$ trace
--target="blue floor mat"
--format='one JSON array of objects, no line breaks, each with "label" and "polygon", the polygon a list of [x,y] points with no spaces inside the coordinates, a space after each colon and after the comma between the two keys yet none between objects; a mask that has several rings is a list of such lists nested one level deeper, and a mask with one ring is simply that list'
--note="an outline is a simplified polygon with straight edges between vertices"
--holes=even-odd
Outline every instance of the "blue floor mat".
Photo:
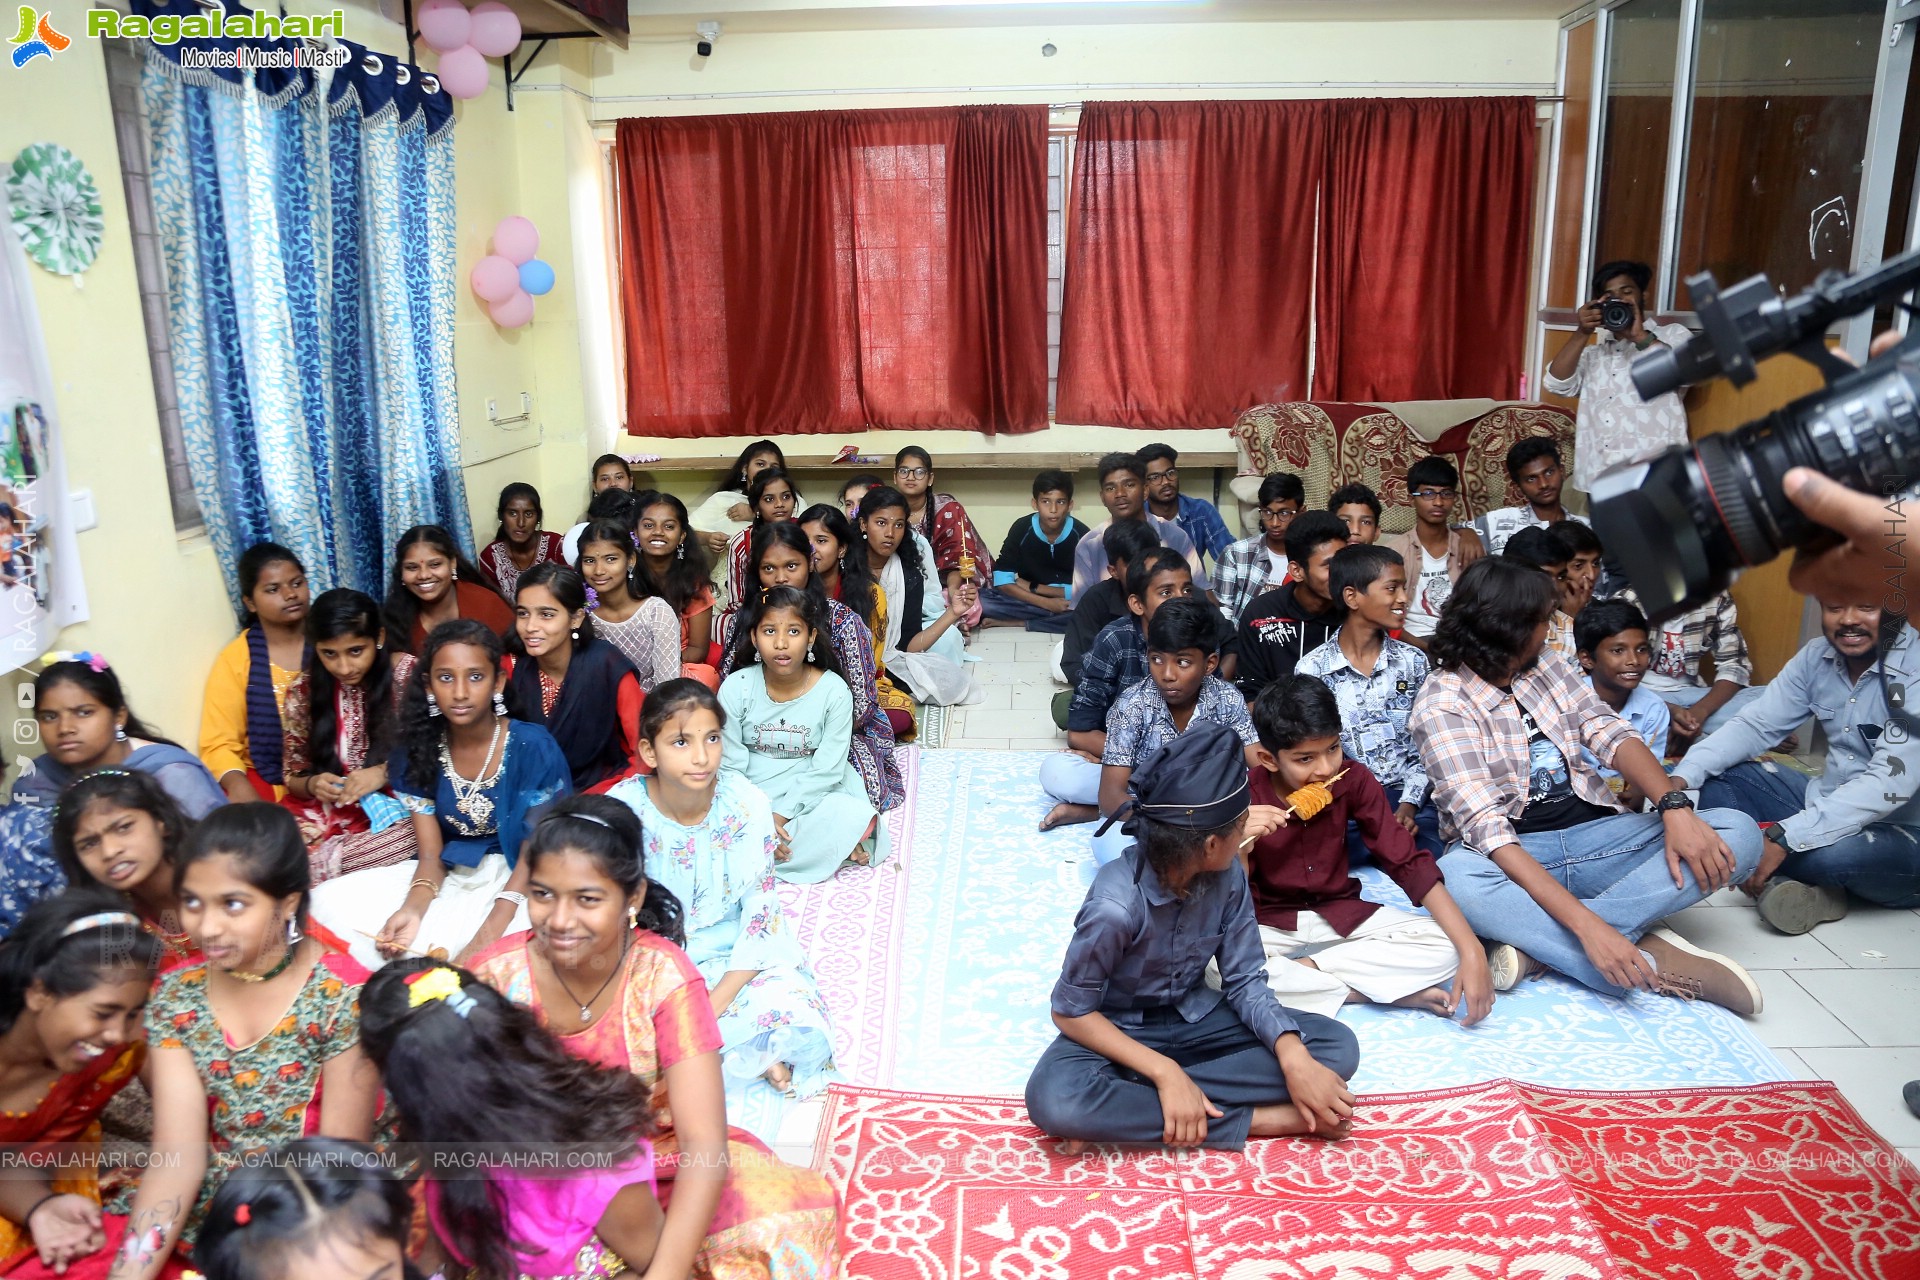
[{"label": "blue floor mat", "polygon": [[[900,971],[901,996],[893,1079],[848,1082],[909,1090],[977,1094],[1019,1094],[1033,1064],[1054,1035],[1048,1001],[1078,909],[1094,873],[1089,824],[1040,833],[1036,825],[1050,805],[1035,780],[1044,754],[954,750],[925,753]],[[1599,995],[1560,977],[1527,982],[1500,998],[1487,1021],[1472,1029],[1421,1011],[1350,1005],[1341,1015],[1362,1041],[1359,1089],[1377,1091],[1438,1088],[1507,1076],[1557,1087],[1622,1089],[1760,1083],[1790,1076],[1744,1021],[1718,1007],[1638,994],[1621,1001]],[[1364,871],[1368,897],[1401,906],[1406,900],[1379,872]]]}]

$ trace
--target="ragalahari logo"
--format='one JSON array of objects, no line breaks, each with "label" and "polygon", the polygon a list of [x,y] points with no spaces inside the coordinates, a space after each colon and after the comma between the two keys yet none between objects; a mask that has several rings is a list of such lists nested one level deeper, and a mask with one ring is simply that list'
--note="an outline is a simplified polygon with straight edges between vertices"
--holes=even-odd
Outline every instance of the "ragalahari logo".
[{"label": "ragalahari logo", "polygon": [[39,56],[50,57],[70,47],[71,39],[57,31],[50,22],[50,13],[40,13],[28,6],[19,6],[17,34],[12,38],[12,63],[16,68],[23,67],[32,59]]}]

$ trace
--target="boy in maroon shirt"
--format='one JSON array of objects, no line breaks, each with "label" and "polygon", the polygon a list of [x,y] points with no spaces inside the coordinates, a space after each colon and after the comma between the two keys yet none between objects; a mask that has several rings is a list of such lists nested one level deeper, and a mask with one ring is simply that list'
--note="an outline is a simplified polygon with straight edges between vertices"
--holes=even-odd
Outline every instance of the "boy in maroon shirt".
[{"label": "boy in maroon shirt", "polygon": [[[1250,770],[1251,805],[1277,807],[1285,823],[1255,842],[1248,856],[1248,873],[1271,985],[1286,1007],[1332,1016],[1344,1002],[1369,1002],[1424,1009],[1449,1017],[1464,1006],[1466,1026],[1485,1018],[1493,1003],[1493,986],[1484,951],[1442,882],[1435,862],[1397,821],[1384,788],[1365,766],[1341,755],[1339,708],[1330,689],[1316,677],[1296,674],[1277,678],[1252,705],[1261,763]],[[1350,875],[1346,844],[1349,818],[1355,822],[1377,865],[1429,916],[1364,900],[1359,879]],[[1333,802],[1311,817],[1287,814],[1290,793],[1315,782],[1328,785]]]}]

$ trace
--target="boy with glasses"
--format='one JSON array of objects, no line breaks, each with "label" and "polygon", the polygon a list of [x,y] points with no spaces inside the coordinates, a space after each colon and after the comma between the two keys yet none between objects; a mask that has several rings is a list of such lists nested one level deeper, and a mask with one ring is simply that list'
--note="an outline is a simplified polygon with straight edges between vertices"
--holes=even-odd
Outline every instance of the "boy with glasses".
[{"label": "boy with glasses", "polygon": [[1218,559],[1214,584],[1223,614],[1230,623],[1237,624],[1241,613],[1255,598],[1282,585],[1288,579],[1290,563],[1285,548],[1287,530],[1304,505],[1304,487],[1297,475],[1278,473],[1264,478],[1257,494],[1257,513],[1261,532],[1231,544]]},{"label": "boy with glasses", "polygon": [[1181,494],[1177,467],[1178,451],[1163,443],[1152,443],[1139,450],[1138,455],[1145,469],[1145,480],[1149,511],[1154,515],[1178,524],[1199,551],[1211,556],[1217,567],[1223,554],[1234,540],[1213,503]]},{"label": "boy with glasses", "polygon": [[1452,519],[1459,496],[1459,474],[1452,461],[1432,455],[1413,462],[1406,479],[1416,521],[1412,529],[1382,544],[1399,553],[1405,563],[1410,590],[1402,639],[1424,650],[1454,584],[1466,567],[1486,553],[1479,535],[1471,527],[1455,526]]}]

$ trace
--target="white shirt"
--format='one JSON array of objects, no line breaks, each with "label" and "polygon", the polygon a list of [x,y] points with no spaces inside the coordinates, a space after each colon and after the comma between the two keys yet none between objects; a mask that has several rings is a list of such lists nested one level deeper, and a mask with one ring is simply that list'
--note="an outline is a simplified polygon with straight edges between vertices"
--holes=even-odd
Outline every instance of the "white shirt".
[{"label": "white shirt", "polygon": [[[1487,556],[1501,555],[1508,541],[1521,529],[1531,527],[1546,528],[1552,523],[1537,516],[1530,505],[1524,504],[1515,507],[1501,508],[1489,511],[1474,521],[1472,526],[1480,536]],[[1586,517],[1568,511],[1567,518],[1590,526],[1591,521]]]},{"label": "white shirt", "polygon": [[1441,612],[1451,593],[1452,582],[1448,569],[1448,555],[1433,556],[1422,547],[1420,551],[1422,561],[1409,599],[1405,622],[1405,633],[1423,638],[1433,635]]},{"label": "white shirt", "polygon": [[[1574,374],[1568,379],[1555,378],[1549,369],[1542,382],[1546,390],[1560,396],[1579,397],[1572,484],[1583,491],[1590,490],[1594,480],[1609,468],[1649,458],[1688,440],[1686,415],[1680,392],[1666,393],[1649,402],[1643,400],[1631,380],[1631,364],[1642,353],[1631,340],[1602,329],[1597,340],[1582,350]],[[1691,336],[1685,325],[1649,323],[1645,326],[1648,333],[1672,348]]]}]

